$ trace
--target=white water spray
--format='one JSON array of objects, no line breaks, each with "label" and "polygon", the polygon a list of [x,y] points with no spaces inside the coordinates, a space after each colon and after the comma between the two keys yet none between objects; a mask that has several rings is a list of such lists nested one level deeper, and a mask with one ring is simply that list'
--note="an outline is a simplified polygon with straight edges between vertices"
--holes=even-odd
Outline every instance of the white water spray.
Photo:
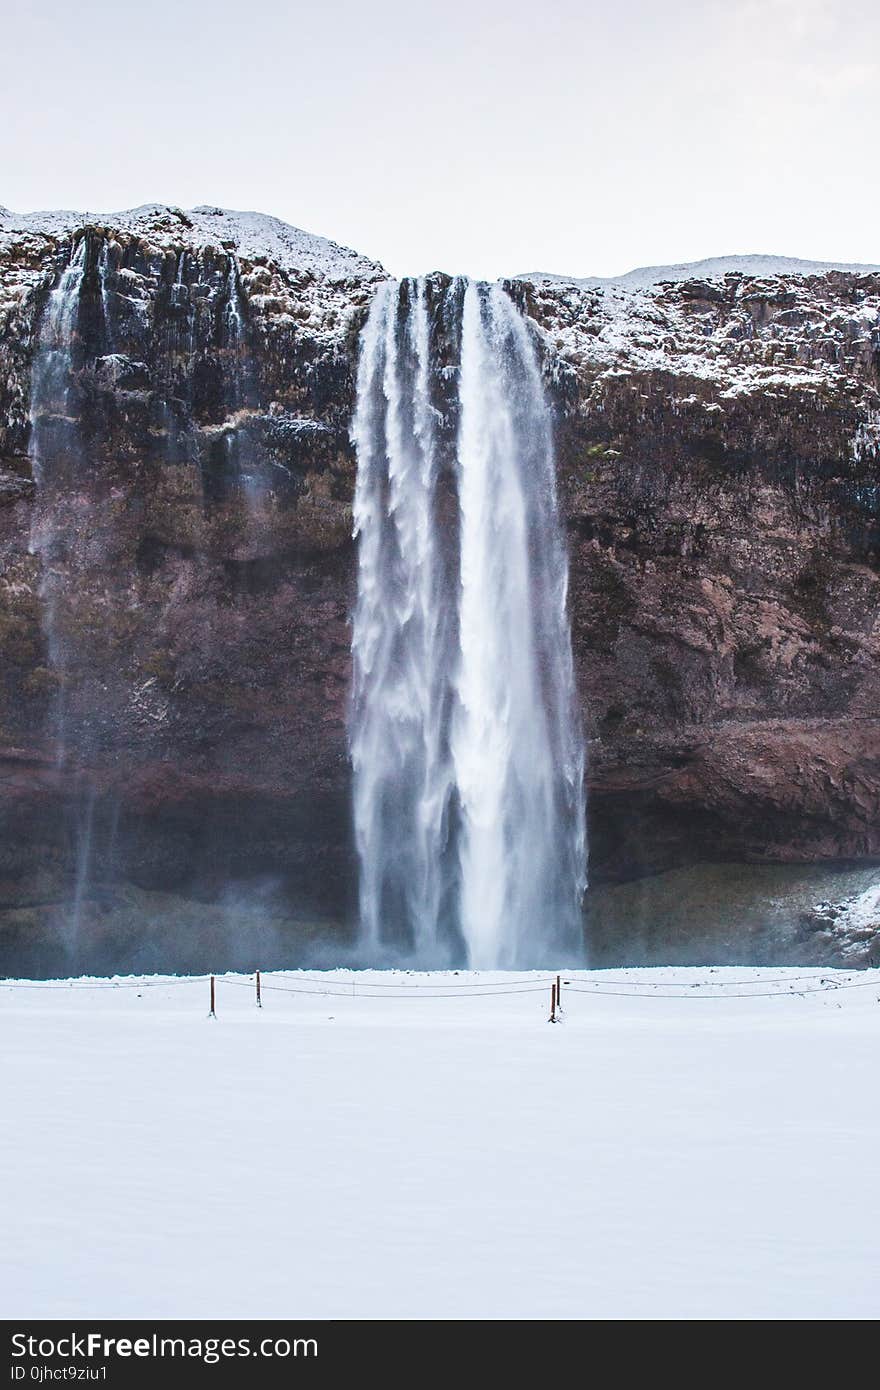
[{"label": "white water spray", "polygon": [[[352,741],[355,834],[361,869],[360,904],[362,941],[368,955],[406,945],[423,961],[453,960],[464,954],[474,968],[543,965],[578,952],[586,855],[583,802],[583,747],[577,717],[566,605],[567,563],[557,515],[552,425],[530,332],[509,298],[500,288],[457,282],[429,312],[426,281],[385,285],[375,300],[362,339],[354,438],[359,458],[354,527],[359,538],[359,588],[354,620]],[[457,431],[443,418],[443,373],[431,342],[451,327],[458,347],[457,392],[448,406],[457,420]],[[443,508],[443,487],[457,506]]]}]

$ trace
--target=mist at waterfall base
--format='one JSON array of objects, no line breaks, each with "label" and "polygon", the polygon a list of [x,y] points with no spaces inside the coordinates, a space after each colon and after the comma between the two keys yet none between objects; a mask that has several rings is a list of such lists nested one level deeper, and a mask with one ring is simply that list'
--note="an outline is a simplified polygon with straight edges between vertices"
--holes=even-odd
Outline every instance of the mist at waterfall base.
[{"label": "mist at waterfall base", "polygon": [[360,867],[360,945],[366,959],[491,968],[537,966],[579,959],[582,948],[581,902],[585,886],[584,762],[566,609],[567,561],[557,511],[552,425],[536,351],[524,321],[503,289],[463,280],[442,283],[421,279],[383,285],[374,300],[362,337],[354,438],[358,456],[355,527],[359,542],[358,596],[353,625],[352,749],[355,835]]}]

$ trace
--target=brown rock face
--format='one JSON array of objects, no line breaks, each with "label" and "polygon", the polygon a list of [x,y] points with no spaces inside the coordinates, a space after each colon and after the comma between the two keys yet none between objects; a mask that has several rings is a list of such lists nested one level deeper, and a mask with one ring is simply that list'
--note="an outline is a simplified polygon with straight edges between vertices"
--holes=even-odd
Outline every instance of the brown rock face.
[{"label": "brown rock face", "polygon": [[706,859],[799,861],[872,858],[880,853],[878,802],[880,763],[880,618],[878,450],[879,275],[830,274],[810,279],[755,281],[736,274],[712,283],[665,284],[608,307],[585,291],[547,284],[527,287],[522,299],[557,344],[561,479],[570,531],[573,632],[591,741],[592,847],[595,868],[614,877]]},{"label": "brown rock face", "polygon": [[[354,567],[351,510],[355,463],[348,433],[354,400],[358,333],[381,268],[290,229],[216,213],[149,209],[110,221],[0,222],[0,968],[8,971],[247,966],[305,960],[317,935],[344,945],[352,925],[353,879],[346,728]],[[877,482],[880,275],[764,278],[742,274],[626,292],[524,280],[509,287],[544,342],[547,381],[558,408],[559,481],[569,528],[573,638],[588,732],[592,880],[600,885],[707,860],[805,862],[879,858],[880,498]],[[52,347],[52,293],[76,253],[83,257],[63,372],[39,371]]]}]

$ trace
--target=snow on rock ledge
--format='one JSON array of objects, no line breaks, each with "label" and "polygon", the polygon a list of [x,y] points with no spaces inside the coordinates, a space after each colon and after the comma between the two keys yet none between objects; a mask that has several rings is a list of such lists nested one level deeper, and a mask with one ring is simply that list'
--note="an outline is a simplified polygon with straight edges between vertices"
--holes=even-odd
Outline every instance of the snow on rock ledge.
[{"label": "snow on rock ledge", "polygon": [[0,233],[49,236],[60,240],[87,226],[101,226],[142,236],[162,247],[186,244],[232,249],[244,260],[270,259],[287,272],[305,271],[331,281],[381,277],[384,273],[380,265],[330,240],[303,231],[269,215],[204,206],[185,211],[169,205],[146,204],[134,209],[114,213],[98,214],[63,211],[39,212],[19,215],[0,208]]},{"label": "snow on rock ledge", "polygon": [[109,242],[138,240],[149,253],[232,253],[237,259],[244,293],[255,312],[300,321],[313,333],[342,339],[348,330],[351,311],[363,306],[376,282],[388,277],[380,265],[325,238],[302,231],[268,215],[204,206],[190,210],[159,204],[150,204],[128,211],[98,214],[61,211],[16,214],[0,208],[0,330],[12,310],[43,284],[47,274],[57,272],[57,258],[82,230],[93,229]]},{"label": "snow on rock ledge", "polygon": [[682,381],[681,404],[694,404],[687,382],[704,383],[698,395],[704,409],[723,413],[726,400],[759,392],[770,397],[774,392],[843,393],[853,405],[870,410],[878,405],[877,364],[880,359],[880,267],[831,265],[770,257],[719,258],[686,266],[638,270],[614,280],[578,280],[534,274],[521,277],[529,312],[545,330],[548,346],[558,355],[562,369],[597,382],[591,403],[597,405],[605,379],[647,372],[668,372]]}]

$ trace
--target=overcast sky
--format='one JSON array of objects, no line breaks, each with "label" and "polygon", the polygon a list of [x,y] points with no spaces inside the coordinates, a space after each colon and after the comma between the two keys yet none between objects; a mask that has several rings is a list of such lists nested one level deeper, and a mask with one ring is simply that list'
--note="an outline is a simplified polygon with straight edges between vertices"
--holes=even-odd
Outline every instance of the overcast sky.
[{"label": "overcast sky", "polygon": [[587,276],[719,254],[759,252],[871,262],[880,260],[880,8],[874,0],[432,0],[235,0],[153,0],[137,7],[115,0],[4,0],[0,9],[3,75],[0,85],[0,203],[19,211],[51,207],[109,210],[155,201],[261,210],[375,256],[397,275],[439,268],[488,278],[536,269]]}]

